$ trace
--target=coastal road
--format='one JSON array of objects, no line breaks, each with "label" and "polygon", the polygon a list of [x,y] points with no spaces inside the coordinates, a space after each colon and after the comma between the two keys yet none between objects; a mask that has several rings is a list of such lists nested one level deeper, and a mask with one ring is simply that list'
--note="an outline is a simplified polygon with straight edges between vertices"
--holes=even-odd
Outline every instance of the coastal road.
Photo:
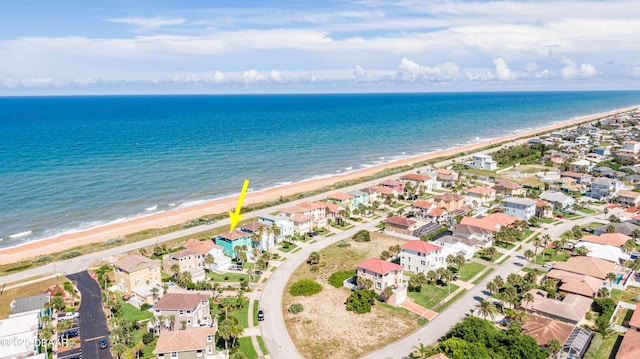
[{"label": "coastal road", "polygon": [[260,304],[261,308],[265,311],[265,321],[261,322],[260,328],[264,342],[268,350],[270,357],[276,359],[280,358],[285,359],[302,359],[287,330],[283,315],[283,294],[288,281],[295,269],[306,261],[312,251],[317,251],[341,240],[352,237],[357,231],[365,229],[369,230],[379,223],[379,220],[373,220],[350,229],[331,237],[321,239],[317,242],[305,247],[292,255],[277,268],[265,286],[261,297]]}]

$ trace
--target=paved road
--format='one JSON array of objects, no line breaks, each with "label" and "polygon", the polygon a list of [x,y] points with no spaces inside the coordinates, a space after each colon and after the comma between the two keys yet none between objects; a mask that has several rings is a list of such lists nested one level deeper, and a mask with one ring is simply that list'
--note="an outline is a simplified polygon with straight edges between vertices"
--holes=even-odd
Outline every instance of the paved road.
[{"label": "paved road", "polygon": [[265,311],[265,319],[260,325],[262,336],[271,358],[294,359],[303,358],[295,346],[286,328],[282,311],[283,303],[283,294],[287,283],[291,275],[297,267],[306,261],[310,253],[321,249],[331,244],[352,236],[359,230],[373,228],[380,220],[374,220],[350,229],[331,237],[321,239],[317,242],[305,247],[288,258],[274,272],[264,288],[260,303],[261,308]]},{"label": "paved road", "polygon": [[109,339],[109,332],[104,312],[102,306],[101,295],[101,291],[96,281],[85,271],[67,276],[69,279],[77,282],[77,286],[81,294],[81,305],[79,311],[80,315],[79,319],[80,323],[80,337],[82,341],[81,345],[83,358],[92,359],[108,359],[112,358],[109,349],[99,349],[99,339],[104,338]]}]

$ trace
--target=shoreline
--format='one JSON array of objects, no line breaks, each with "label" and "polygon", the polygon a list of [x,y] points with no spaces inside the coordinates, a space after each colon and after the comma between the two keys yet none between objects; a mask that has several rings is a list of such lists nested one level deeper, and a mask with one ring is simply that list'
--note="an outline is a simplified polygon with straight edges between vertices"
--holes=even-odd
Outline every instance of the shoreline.
[{"label": "shoreline", "polygon": [[[122,222],[109,224],[90,229],[48,238],[22,243],[15,246],[0,249],[0,264],[8,264],[50,253],[55,253],[91,243],[104,241],[117,237],[149,229],[166,227],[182,223],[188,220],[213,214],[226,213],[229,209],[234,208],[237,202],[237,196],[229,196],[188,207],[143,216]],[[533,137],[540,134],[589,122],[637,109],[639,105],[629,107],[596,114],[573,118],[565,121],[555,122],[549,125],[504,136],[446,149],[403,158],[386,163],[345,173],[322,178],[318,178],[247,193],[243,205],[247,205],[275,200],[279,198],[299,193],[308,192],[326,186],[331,186],[339,182],[370,176],[388,169],[405,166],[438,158],[459,155],[463,152],[467,155],[471,152],[493,145]]]}]

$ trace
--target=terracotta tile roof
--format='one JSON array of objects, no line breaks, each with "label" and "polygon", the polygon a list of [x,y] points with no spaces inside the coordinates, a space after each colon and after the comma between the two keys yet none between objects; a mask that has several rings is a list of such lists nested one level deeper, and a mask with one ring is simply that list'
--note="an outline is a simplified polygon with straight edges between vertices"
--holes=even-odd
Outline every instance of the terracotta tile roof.
[{"label": "terracotta tile roof", "polygon": [[451,170],[443,169],[436,169],[436,171],[434,171],[438,174],[445,175],[453,175],[455,172]]},{"label": "terracotta tile roof", "polygon": [[296,223],[306,222],[312,220],[313,217],[311,215],[295,214],[290,217],[290,220]]},{"label": "terracotta tile roof", "polygon": [[429,216],[434,217],[438,217],[442,216],[447,213],[447,211],[443,209],[439,208],[432,208],[434,209],[429,210],[427,214]]},{"label": "terracotta tile roof", "polygon": [[495,232],[494,230],[490,230],[472,225],[468,225],[460,223],[459,224],[455,224],[452,228],[452,232],[471,234],[482,234],[480,235],[489,234]]},{"label": "terracotta tile roof", "polygon": [[550,339],[556,339],[563,343],[566,341],[573,330],[574,326],[569,324],[543,317],[530,314],[526,322],[522,326],[523,334],[526,334],[534,338],[539,345],[544,346],[548,343]]},{"label": "terracotta tile roof", "polygon": [[283,213],[291,215],[301,213],[305,213],[309,210],[308,209],[303,207],[297,206],[291,206],[293,207],[288,207],[282,208],[279,210],[282,214]]},{"label": "terracotta tile roof", "polygon": [[545,275],[549,278],[561,280],[562,283],[559,289],[565,292],[577,294],[593,298],[596,294],[598,290],[602,285],[604,281],[603,279],[599,279],[591,276],[567,272],[562,270],[552,269]]},{"label": "terracotta tile roof", "polygon": [[540,199],[536,199],[534,200],[536,203],[536,207],[540,207],[550,206],[550,203],[544,200]]},{"label": "terracotta tile roof", "polygon": [[520,220],[516,217],[511,216],[501,213],[494,213],[486,216],[481,219],[486,220],[490,220],[495,222],[501,225],[502,226],[507,226],[511,225],[517,221]]},{"label": "terracotta tile roof", "polygon": [[201,254],[206,254],[213,249],[216,248],[222,249],[222,247],[217,245],[212,241],[208,239],[202,241],[190,239],[182,247],[193,250]]},{"label": "terracotta tile roof", "polygon": [[431,177],[429,176],[417,174],[413,174],[412,172],[412,174],[408,174],[401,177],[399,178],[403,180],[418,181],[427,181],[431,180]]},{"label": "terracotta tile roof", "polygon": [[503,180],[496,183],[495,187],[503,187],[507,189],[519,189],[523,187],[519,184],[511,181],[505,180]]},{"label": "terracotta tile roof", "polygon": [[340,211],[341,207],[339,205],[331,203],[327,203],[326,202],[325,207],[329,208],[330,212],[332,213],[336,213],[336,214]]},{"label": "terracotta tile roof", "polygon": [[443,247],[436,245],[423,241],[419,240],[411,240],[401,246],[401,249],[405,249],[414,251],[420,253],[428,254],[435,250],[441,250]]},{"label": "terracotta tile roof", "polygon": [[618,192],[618,196],[621,197],[633,198],[635,199],[639,197],[640,197],[640,193],[638,192],[630,191],[626,190],[622,190]]},{"label": "terracotta tile roof", "polygon": [[259,231],[259,229],[265,227],[269,227],[267,224],[255,221],[254,221],[243,224],[240,228],[251,232],[251,233]]},{"label": "terracotta tile roof", "polygon": [[591,175],[583,173],[581,173],[570,171],[566,171],[561,173],[561,177],[581,178],[591,177]]},{"label": "terracotta tile roof", "polygon": [[393,180],[385,180],[381,182],[380,181],[380,185],[388,187],[392,187],[401,186],[402,184],[401,182]]},{"label": "terracotta tile roof", "polygon": [[183,258],[189,256],[198,256],[200,253],[194,250],[190,249],[184,249],[171,253],[165,254],[165,256],[168,256],[172,258]]},{"label": "terracotta tile roof", "polygon": [[234,241],[243,238],[249,238],[250,236],[251,235],[243,231],[236,229],[235,229],[231,232],[224,232],[218,235],[218,237]]},{"label": "terracotta tile roof", "polygon": [[434,204],[433,202],[422,200],[418,200],[414,203],[414,207],[423,209],[427,209],[431,208]]},{"label": "terracotta tile roof", "polygon": [[640,332],[633,330],[628,330],[625,334],[615,357],[617,359],[636,359],[640,354]]},{"label": "terracotta tile roof", "polygon": [[386,195],[393,195],[395,192],[392,188],[379,186],[371,186],[373,187],[369,187],[376,192]]},{"label": "terracotta tile roof", "polygon": [[377,258],[370,258],[362,262],[357,265],[358,270],[360,269],[364,269],[378,274],[385,275],[395,270],[397,271],[401,271],[404,269],[403,266],[390,262]]},{"label": "terracotta tile roof", "polygon": [[508,226],[512,224],[519,219],[515,217],[510,216],[500,213],[495,213],[489,215],[482,218],[468,217],[463,217],[460,224],[478,227],[491,231],[497,231],[503,226]]},{"label": "terracotta tile roof", "polygon": [[464,196],[458,194],[452,193],[446,193],[444,194],[438,195],[433,198],[437,201],[462,201],[464,200]]},{"label": "terracotta tile roof", "polygon": [[602,259],[583,256],[570,257],[566,262],[560,262],[555,265],[554,269],[563,270],[568,272],[589,275],[596,278],[605,279],[607,274],[614,272],[616,264]]},{"label": "terracotta tile roof", "polygon": [[159,260],[154,260],[138,254],[134,254],[132,255],[127,255],[122,258],[114,263],[114,265],[124,271],[129,273],[137,271],[146,268],[150,268],[161,265]]},{"label": "terracotta tile roof", "polygon": [[208,345],[215,345],[215,338],[213,338],[213,342],[208,343],[206,338],[210,335],[215,335],[217,329],[213,328],[199,328],[198,329],[167,331],[162,331],[158,339],[157,344],[153,352],[155,354],[186,351],[204,350]]},{"label": "terracotta tile roof", "polygon": [[416,221],[408,219],[404,217],[398,216],[393,216],[386,219],[385,218],[385,223],[388,223],[393,224],[399,226],[404,226],[409,227],[415,224],[417,222]]},{"label": "terracotta tile roof", "polygon": [[640,304],[636,304],[636,307],[632,316],[629,321],[629,326],[640,328]]},{"label": "terracotta tile roof", "polygon": [[491,193],[495,193],[496,192],[495,189],[487,187],[476,187],[472,188],[467,189],[467,193],[472,193],[480,195],[487,195]]},{"label": "terracotta tile roof", "polygon": [[530,307],[531,308],[536,311],[561,318],[569,319],[574,322],[577,322],[582,319],[591,306],[594,300],[575,294],[567,294],[563,300],[559,301],[551,298],[547,298],[547,292],[537,289],[533,289],[528,292],[533,294],[534,300]]},{"label": "terracotta tile roof", "polygon": [[303,202],[305,203],[300,203],[299,206],[310,210],[321,209],[328,207],[326,206],[328,205],[324,202]]},{"label": "terracotta tile roof", "polygon": [[340,192],[335,192],[328,195],[327,196],[328,199],[333,199],[337,200],[342,201],[349,199],[354,199],[355,197],[351,195]]},{"label": "terracotta tile roof", "polygon": [[171,310],[191,310],[195,309],[202,300],[208,301],[209,297],[208,295],[195,293],[168,293],[163,296],[163,298],[154,305],[154,309]]},{"label": "terracotta tile roof", "polygon": [[618,247],[623,247],[626,242],[632,238],[632,237],[625,235],[621,233],[604,233],[599,236],[593,235],[589,235],[585,236],[580,239],[582,241],[595,243],[615,246]]}]

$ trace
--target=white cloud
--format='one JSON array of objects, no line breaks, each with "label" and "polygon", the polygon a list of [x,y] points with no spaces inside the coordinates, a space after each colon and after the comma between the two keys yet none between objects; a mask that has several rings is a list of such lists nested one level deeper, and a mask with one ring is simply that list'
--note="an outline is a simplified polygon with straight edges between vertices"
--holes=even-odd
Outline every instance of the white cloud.
[{"label": "white cloud", "polygon": [[157,17],[129,17],[127,18],[114,18],[106,19],[106,21],[123,24],[136,26],[135,27],[140,30],[146,30],[158,28],[162,27],[173,26],[183,24],[187,22],[187,19],[181,18]]},{"label": "white cloud", "polygon": [[434,67],[423,66],[407,58],[402,58],[395,78],[406,81],[422,80],[431,81],[452,81],[458,79],[460,76],[460,69],[455,63],[449,62],[444,63],[433,66]]},{"label": "white cloud", "polygon": [[353,73],[353,79],[354,79],[359,82],[363,82],[369,81],[371,80],[369,76],[365,70],[361,67],[357,65],[356,65],[354,70]]},{"label": "white cloud", "polygon": [[496,58],[493,62],[495,66],[496,71],[496,75],[499,80],[504,80],[506,81],[514,79],[516,77],[509,68],[509,67],[503,58]]},{"label": "white cloud", "polygon": [[563,79],[589,78],[595,76],[597,73],[596,69],[590,64],[582,64],[578,66],[572,59],[565,58],[561,61],[566,65],[561,71],[561,75]]},{"label": "white cloud", "polygon": [[640,67],[634,67],[632,71],[633,76],[636,77],[640,77]]}]

